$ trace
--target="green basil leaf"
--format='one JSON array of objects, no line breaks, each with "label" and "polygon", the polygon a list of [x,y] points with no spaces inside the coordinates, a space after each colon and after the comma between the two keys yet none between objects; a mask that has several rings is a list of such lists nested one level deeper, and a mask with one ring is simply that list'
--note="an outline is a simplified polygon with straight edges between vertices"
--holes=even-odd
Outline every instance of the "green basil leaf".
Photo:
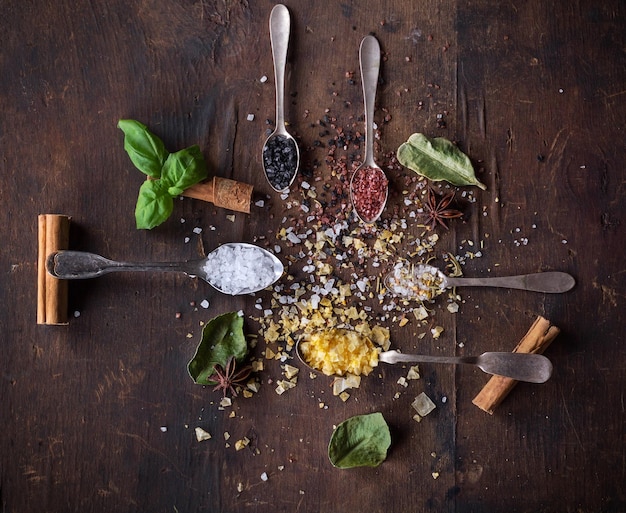
[{"label": "green basil leaf", "polygon": [[473,167],[469,158],[451,142],[444,138],[438,138],[430,139],[421,133],[411,134],[407,141],[401,145],[397,151],[397,158],[402,165],[425,177],[435,181],[444,180],[454,185],[460,186],[467,185],[474,185],[486,191],[486,186],[476,178]]},{"label": "green basil leaf", "polygon": [[118,127],[125,133],[124,144],[124,148],[135,166],[143,173],[153,178],[160,178],[162,167],[168,156],[168,152],[165,148],[164,144],[160,138],[150,132],[146,126],[139,122],[134,120],[119,120]]},{"label": "green basil leaf", "polygon": [[135,211],[136,225],[138,229],[151,229],[163,223],[171,214],[173,210],[173,199],[168,193],[167,187],[163,184],[161,180],[147,180],[141,185]]},{"label": "green basil leaf", "polygon": [[331,462],[336,468],[349,468],[365,466],[372,467],[378,466],[386,459],[387,451],[391,444],[391,438],[389,428],[382,414],[375,413],[357,416],[348,419],[337,426],[331,438],[328,449],[328,455]]},{"label": "green basil leaf", "polygon": [[169,155],[163,166],[161,173],[161,179],[168,183],[170,195],[175,196],[180,195],[186,189],[205,179],[208,176],[206,163],[202,153],[197,145],[190,147]]},{"label": "green basil leaf", "polygon": [[215,363],[225,367],[227,361],[230,356],[234,356],[237,362],[243,361],[249,349],[243,332],[243,317],[237,312],[231,312],[220,315],[209,321],[202,330],[202,338],[192,359],[188,364],[188,372],[196,384],[216,384],[208,378],[213,374]]}]

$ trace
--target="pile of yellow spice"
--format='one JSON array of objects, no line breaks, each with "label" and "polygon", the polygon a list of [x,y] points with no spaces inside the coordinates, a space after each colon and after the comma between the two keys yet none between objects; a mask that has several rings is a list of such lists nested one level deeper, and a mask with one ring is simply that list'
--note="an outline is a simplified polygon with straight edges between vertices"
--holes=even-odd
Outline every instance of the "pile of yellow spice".
[{"label": "pile of yellow spice", "polygon": [[351,374],[356,376],[369,374],[378,364],[379,349],[375,348],[371,340],[367,337],[354,331],[350,331],[342,329],[328,329],[330,330],[319,331],[309,334],[300,344],[300,352],[307,363],[314,368],[329,376],[340,376]]}]

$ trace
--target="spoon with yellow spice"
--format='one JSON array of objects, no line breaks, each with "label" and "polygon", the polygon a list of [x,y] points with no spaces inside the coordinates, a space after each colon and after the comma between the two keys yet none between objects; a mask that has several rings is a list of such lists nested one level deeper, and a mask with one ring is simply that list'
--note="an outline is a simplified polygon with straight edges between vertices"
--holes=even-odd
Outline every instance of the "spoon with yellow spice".
[{"label": "spoon with yellow spice", "polygon": [[508,377],[520,381],[535,383],[544,383],[551,377],[553,365],[544,355],[502,352],[487,352],[477,356],[456,357],[403,354],[396,350],[382,351],[374,346],[370,339],[356,332],[343,329],[330,329],[303,335],[296,344],[296,352],[299,359],[310,368],[330,376],[341,376],[346,374],[367,375],[381,362],[389,364],[404,363],[439,363],[475,365],[486,373]]}]

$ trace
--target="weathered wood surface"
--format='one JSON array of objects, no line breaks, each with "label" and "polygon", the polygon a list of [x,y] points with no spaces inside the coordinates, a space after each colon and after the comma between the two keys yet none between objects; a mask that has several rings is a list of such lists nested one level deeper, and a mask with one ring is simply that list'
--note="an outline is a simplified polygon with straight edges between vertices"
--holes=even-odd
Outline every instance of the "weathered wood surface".
[{"label": "weathered wood surface", "polygon": [[[200,336],[200,323],[222,312],[243,309],[248,316],[258,315],[253,298],[225,298],[201,283],[179,276],[118,275],[70,285],[70,326],[36,326],[37,214],[58,212],[72,216],[71,247],[122,259],[189,259],[226,241],[271,237],[281,225],[283,203],[263,180],[259,151],[274,113],[273,74],[267,26],[272,3],[261,1],[24,2],[5,0],[0,24],[1,262],[2,334],[0,502],[3,512],[134,511],[285,511],[618,512],[626,510],[624,318],[624,120],[626,116],[626,10],[621,1],[499,2],[486,1],[288,2],[293,21],[287,78],[287,117],[303,148],[303,170],[330,182],[317,122],[328,108],[340,126],[356,122],[363,111],[358,69],[358,45],[364,34],[375,33],[384,52],[376,114],[380,138],[377,154],[381,160],[414,132],[453,139],[472,157],[488,190],[474,192],[468,220],[441,234],[440,251],[474,251],[466,241],[483,242],[482,257],[467,261],[466,275],[509,274],[555,269],[571,272],[579,284],[570,294],[553,296],[515,291],[465,290],[460,311],[454,315],[438,304],[433,322],[446,328],[440,340],[413,338],[414,329],[388,321],[396,346],[448,355],[512,349],[537,315],[544,315],[563,330],[547,352],[556,367],[553,378],[543,386],[520,384],[491,417],[470,403],[487,379],[480,371],[423,365],[423,378],[404,389],[395,383],[403,369],[383,368],[345,403],[331,396],[328,380],[303,377],[297,388],[279,397],[269,381],[281,378],[278,362],[268,362],[259,394],[222,412],[218,394],[193,384],[185,371]],[[226,212],[190,199],[178,203],[172,220],[150,232],[135,231],[132,211],[142,177],[127,160],[116,124],[119,118],[137,118],[153,129],[171,149],[199,143],[215,174],[255,184],[257,192],[271,195],[270,205],[229,221]],[[326,446],[334,425],[353,414],[381,410],[392,428],[393,444],[387,461],[376,469],[337,471],[327,461]],[[427,391],[439,408],[419,424],[411,419],[410,402],[420,391]],[[402,177],[392,176],[392,203],[401,204]],[[198,444],[192,429],[203,426],[214,438]],[[232,443],[247,435],[253,443],[238,453]],[[208,310],[192,306],[207,298],[211,304]],[[345,75],[354,70],[354,85]]]}]

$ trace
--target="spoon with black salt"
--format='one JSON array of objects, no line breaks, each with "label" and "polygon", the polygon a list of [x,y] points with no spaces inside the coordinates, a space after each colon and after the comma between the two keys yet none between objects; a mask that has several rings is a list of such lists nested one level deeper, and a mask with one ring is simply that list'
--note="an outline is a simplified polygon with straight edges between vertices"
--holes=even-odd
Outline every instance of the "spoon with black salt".
[{"label": "spoon with black salt", "polygon": [[274,66],[276,97],[276,127],[274,131],[265,141],[262,154],[264,171],[267,179],[272,188],[278,192],[284,191],[293,183],[299,167],[299,151],[296,141],[286,130],[284,118],[284,82],[287,51],[290,32],[290,17],[288,9],[283,4],[278,4],[272,10],[270,16],[270,36]]}]

